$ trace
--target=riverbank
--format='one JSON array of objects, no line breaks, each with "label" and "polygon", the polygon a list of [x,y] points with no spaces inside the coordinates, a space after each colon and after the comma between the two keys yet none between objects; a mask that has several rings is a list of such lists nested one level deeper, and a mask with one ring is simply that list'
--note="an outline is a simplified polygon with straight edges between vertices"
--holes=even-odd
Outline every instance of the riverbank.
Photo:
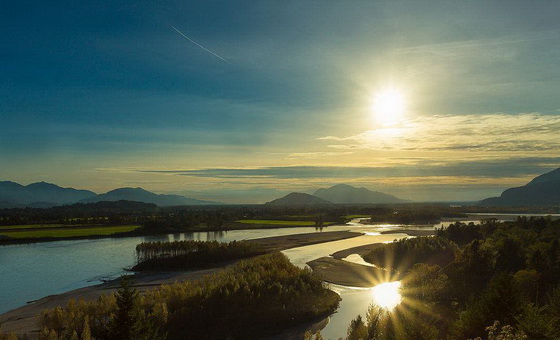
[{"label": "riverbank", "polygon": [[386,282],[391,278],[389,272],[381,268],[363,265],[329,257],[323,257],[307,263],[312,269],[323,281],[349,287],[356,287],[369,288],[381,283]]},{"label": "riverbank", "polygon": [[409,236],[417,237],[420,236],[432,236],[436,235],[436,230],[432,229],[404,229],[400,230],[393,230],[381,231],[380,234],[406,234]]},{"label": "riverbank", "polygon": [[[59,306],[65,306],[70,299],[94,300],[103,294],[115,292],[119,285],[118,280],[113,280],[105,283],[45,297],[27,305],[0,315],[0,323],[4,332],[14,332],[18,334],[26,333],[32,337],[36,336],[39,330],[36,321],[37,315],[44,309],[49,309]],[[337,232],[331,232],[300,234],[264,238],[245,241],[257,244],[268,251],[276,251],[316,244],[352,238],[363,234],[346,231]],[[141,292],[159,285],[190,280],[197,280],[234,264],[234,261],[216,268],[186,272],[146,273],[135,275],[134,280],[134,286]]]},{"label": "riverbank", "polygon": [[[52,236],[42,237],[14,238],[0,234],[0,246],[4,245],[25,244],[49,242],[75,240],[91,240],[100,239],[121,238],[145,236],[153,236],[168,235],[180,233],[213,232],[225,232],[237,230],[260,230],[281,229],[302,228],[300,227],[320,229],[323,230],[328,229],[328,225],[319,226],[299,225],[281,225],[273,224],[269,225],[261,224],[230,224],[225,228],[195,228],[186,230],[182,230],[159,232],[146,232],[135,230],[124,232],[118,232],[110,234],[97,234],[74,236],[66,236],[56,237]],[[71,227],[62,228],[55,227],[46,229],[63,229],[67,231],[75,228]],[[87,229],[87,227],[80,227],[80,229]],[[13,229],[17,231],[22,229]],[[106,226],[109,227],[116,227],[114,226]]]}]

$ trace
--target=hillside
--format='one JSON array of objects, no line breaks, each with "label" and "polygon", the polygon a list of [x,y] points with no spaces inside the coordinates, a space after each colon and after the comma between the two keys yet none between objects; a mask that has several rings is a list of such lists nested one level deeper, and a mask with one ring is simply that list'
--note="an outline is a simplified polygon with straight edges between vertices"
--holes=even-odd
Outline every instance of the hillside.
[{"label": "hillside", "polygon": [[333,203],[323,199],[309,194],[303,193],[298,193],[294,192],[287,195],[283,197],[266,203],[268,205],[329,205]]},{"label": "hillside", "polygon": [[526,185],[519,187],[510,188],[504,191],[500,197],[494,197],[485,199],[480,202],[481,205],[488,206],[533,206],[556,205],[560,205],[560,168],[539,176],[538,176]]},{"label": "hillside", "polygon": [[331,202],[341,204],[384,204],[405,203],[409,201],[398,198],[392,195],[381,192],[369,190],[365,188],[358,188],[343,184],[340,184],[324,189],[318,189],[313,195]]},{"label": "hillside", "polygon": [[156,194],[140,188],[119,188],[97,196],[88,198],[80,201],[80,203],[92,203],[106,201],[121,201],[119,200],[134,201],[155,204],[159,206],[170,206],[193,205],[200,205],[221,204],[216,202],[199,200],[177,195],[170,195]]}]

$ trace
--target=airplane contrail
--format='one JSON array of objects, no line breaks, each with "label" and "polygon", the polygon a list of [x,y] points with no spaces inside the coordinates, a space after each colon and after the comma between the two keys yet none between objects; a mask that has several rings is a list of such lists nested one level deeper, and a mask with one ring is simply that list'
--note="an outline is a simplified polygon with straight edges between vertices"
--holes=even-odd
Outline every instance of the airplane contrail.
[{"label": "airplane contrail", "polygon": [[172,25],[171,26],[175,31],[188,40],[197,46],[211,54],[225,62],[231,65],[232,65],[232,63],[222,57],[193,40],[184,34],[182,32]]}]

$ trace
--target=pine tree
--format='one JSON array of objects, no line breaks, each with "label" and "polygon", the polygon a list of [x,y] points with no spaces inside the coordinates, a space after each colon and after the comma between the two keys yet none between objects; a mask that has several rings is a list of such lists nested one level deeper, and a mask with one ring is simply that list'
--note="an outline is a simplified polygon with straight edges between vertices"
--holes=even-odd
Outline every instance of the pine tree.
[{"label": "pine tree", "polygon": [[111,329],[111,338],[118,340],[136,340],[142,338],[141,334],[142,328],[142,320],[140,308],[138,302],[138,291],[132,287],[130,276],[123,276],[121,279],[121,285],[116,296],[117,310]]}]

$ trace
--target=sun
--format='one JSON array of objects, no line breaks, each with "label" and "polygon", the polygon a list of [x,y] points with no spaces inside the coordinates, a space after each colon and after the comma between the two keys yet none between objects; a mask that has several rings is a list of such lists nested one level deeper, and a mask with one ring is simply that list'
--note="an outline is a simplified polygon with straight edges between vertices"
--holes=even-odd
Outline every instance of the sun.
[{"label": "sun", "polygon": [[400,122],[404,118],[405,110],[405,97],[401,91],[395,88],[387,88],[377,93],[373,99],[373,113],[376,121],[386,127],[393,126]]},{"label": "sun", "polygon": [[402,298],[400,291],[401,281],[396,281],[394,282],[389,282],[378,285],[372,288],[373,299],[375,304],[383,308],[390,310],[394,309],[401,302]]}]

